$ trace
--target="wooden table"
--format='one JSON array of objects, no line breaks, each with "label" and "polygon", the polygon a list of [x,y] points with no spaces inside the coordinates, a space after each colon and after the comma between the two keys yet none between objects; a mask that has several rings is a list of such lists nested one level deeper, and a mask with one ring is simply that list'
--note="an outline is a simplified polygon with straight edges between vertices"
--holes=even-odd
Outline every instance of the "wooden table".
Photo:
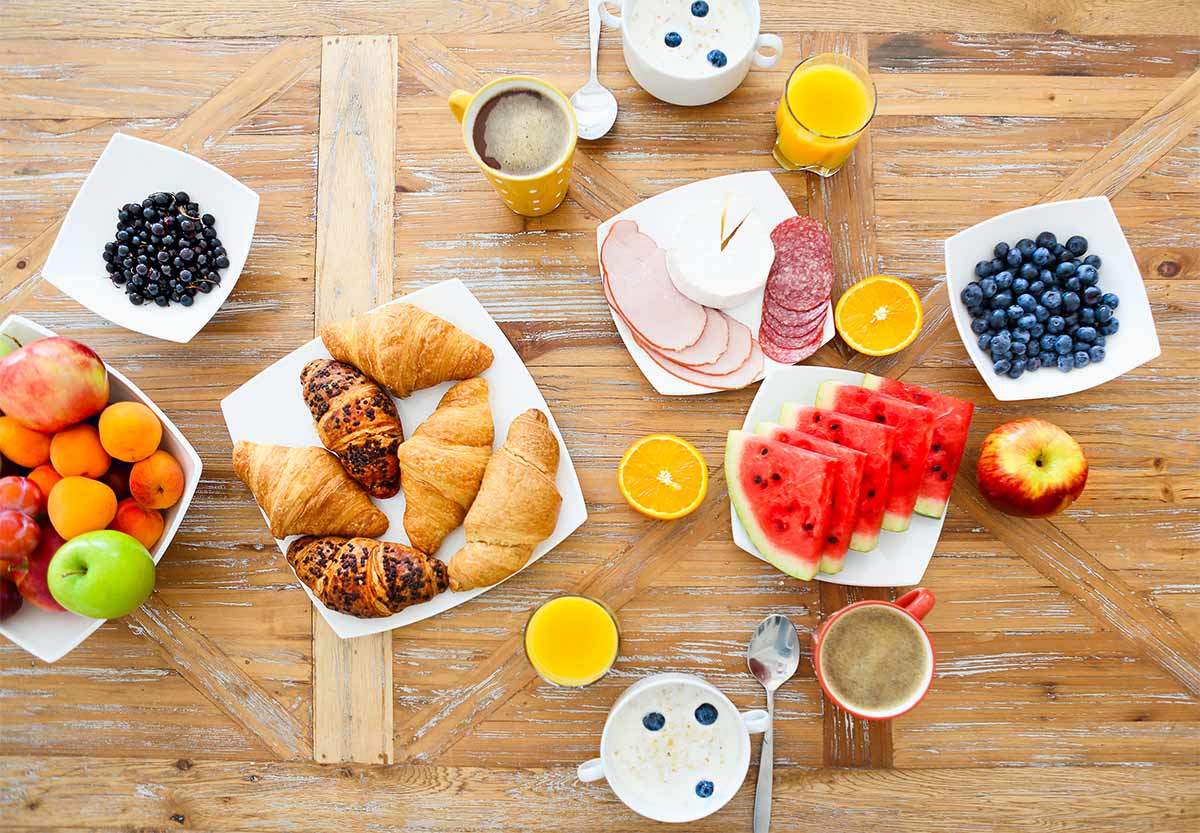
[{"label": "wooden table", "polygon": [[[184,526],[160,567],[158,592],[138,614],[105,626],[69,657],[50,667],[0,643],[0,829],[35,831],[640,831],[649,829],[602,785],[579,785],[573,764],[594,754],[607,706],[630,681],[659,670],[699,672],[748,708],[763,703],[744,667],[744,641],[763,614],[784,610],[805,633],[858,592],[791,580],[732,546],[720,477],[704,507],[685,521],[652,524],[629,510],[616,490],[615,462],[632,439],[659,430],[691,438],[717,469],[725,431],[739,424],[753,390],[679,400],[654,395],[619,343],[597,281],[593,227],[628,202],[712,174],[771,168],[772,108],[788,70],[802,53],[834,46],[866,59],[879,87],[880,111],[849,169],[826,183],[779,174],[796,208],[829,222],[838,241],[839,282],[886,271],[927,290],[925,334],[899,357],[871,363],[825,348],[822,361],[888,372],[977,402],[973,444],[999,422],[1032,413],[1062,424],[1087,447],[1092,473],[1082,501],[1052,522],[1007,521],[980,503],[970,476],[961,478],[939,547],[924,580],[940,601],[927,621],[939,651],[938,679],[924,705],[891,725],[862,725],[824,704],[808,660],[778,698],[775,829],[863,831],[997,830],[1192,831],[1200,828],[1200,419],[1196,366],[1200,350],[1200,5],[1156,0],[764,2],[764,28],[785,36],[786,58],[714,106],[686,111],[651,100],[626,74],[615,37],[605,35],[600,73],[623,107],[614,133],[586,146],[568,202],[536,221],[509,214],[463,154],[444,93],[501,72],[534,72],[571,91],[585,79],[586,13],[579,0],[255,1],[190,4],[6,0],[0,19],[0,316],[17,311],[90,344],[150,393],[204,457],[205,476]],[[312,335],[316,319],[450,277],[464,278],[522,353],[562,426],[589,501],[590,522],[534,568],[457,610],[375,641],[331,646],[233,470],[218,400]],[[1108,192],[1146,278],[1164,352],[1156,361],[1090,393],[1021,405],[994,402],[946,324],[940,241],[973,222],[1046,197]],[[240,284],[210,325],[188,346],[154,342],[102,322],[38,278],[54,226],[106,140],[117,129],[170,142],[212,161],[262,194],[254,247]],[[618,605],[625,638],[616,672],[585,692],[557,690],[532,679],[514,636],[537,601],[578,587]],[[749,830],[753,777],[732,804],[692,830]],[[338,186],[374,196],[352,209],[361,226],[337,227]],[[331,151],[349,136],[365,136],[369,148],[337,170]],[[368,260],[356,248],[365,241],[394,257]]]}]

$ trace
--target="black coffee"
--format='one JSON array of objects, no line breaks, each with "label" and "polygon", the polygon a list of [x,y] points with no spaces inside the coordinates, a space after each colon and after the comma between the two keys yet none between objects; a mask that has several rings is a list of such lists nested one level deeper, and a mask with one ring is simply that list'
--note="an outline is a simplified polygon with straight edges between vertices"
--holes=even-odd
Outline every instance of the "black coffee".
[{"label": "black coffee", "polygon": [[535,174],[556,164],[565,154],[571,138],[571,124],[561,105],[537,89],[516,87],[503,90],[485,102],[480,108],[474,122],[472,136],[475,149],[486,165],[503,173],[518,176]]},{"label": "black coffee", "polygon": [[918,695],[930,674],[930,653],[924,635],[907,615],[885,605],[865,605],[840,616],[830,627],[821,642],[819,661],[825,683],[840,700],[858,712],[881,714],[897,711],[909,703]]}]

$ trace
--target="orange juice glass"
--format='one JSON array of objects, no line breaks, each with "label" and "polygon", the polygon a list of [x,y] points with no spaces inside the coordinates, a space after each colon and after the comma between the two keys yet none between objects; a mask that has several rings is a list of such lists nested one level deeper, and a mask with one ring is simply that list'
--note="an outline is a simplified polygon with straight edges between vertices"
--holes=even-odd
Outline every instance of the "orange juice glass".
[{"label": "orange juice glass", "polygon": [[610,670],[619,653],[619,628],[614,613],[600,601],[577,595],[561,595],[548,600],[536,608],[529,618],[524,635],[526,656],[533,667],[542,678],[551,684],[564,687],[582,687],[599,680]]},{"label": "orange juice glass", "polygon": [[775,160],[787,170],[809,170],[827,178],[841,168],[874,115],[876,104],[876,93],[867,69],[854,59],[837,53],[821,53],[802,61],[790,74],[776,113],[778,136],[774,149]]}]

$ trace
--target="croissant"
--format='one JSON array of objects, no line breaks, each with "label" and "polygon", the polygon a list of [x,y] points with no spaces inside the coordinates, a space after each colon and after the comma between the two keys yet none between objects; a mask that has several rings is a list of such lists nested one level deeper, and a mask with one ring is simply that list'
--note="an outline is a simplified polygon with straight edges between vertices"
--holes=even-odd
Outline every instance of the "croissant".
[{"label": "croissant", "polygon": [[491,365],[494,354],[489,347],[443,319],[410,304],[397,303],[387,305],[345,321],[324,326],[321,331],[322,341],[335,359],[352,365],[400,397],[445,381],[466,379],[479,375]]},{"label": "croissant", "polygon": [[403,545],[364,538],[320,537],[305,536],[294,540],[288,549],[287,558],[300,579],[327,608],[359,618],[377,618],[391,615],[411,605],[428,601],[446,589],[448,584],[447,567],[440,561]]},{"label": "croissant", "polygon": [[406,503],[404,527],[413,546],[426,553],[436,553],[446,535],[461,525],[478,492],[491,454],[494,432],[486,380],[478,377],[453,385],[443,397],[434,413],[418,427],[411,438],[400,446],[398,456]]},{"label": "croissant", "polygon": [[399,465],[395,455],[397,448],[404,438],[402,425],[391,397],[365,375],[349,365],[324,359],[318,359],[306,364],[301,373],[304,400],[313,416],[321,442],[338,456],[345,470],[374,498],[388,498],[397,494],[400,488]]},{"label": "croissant", "polygon": [[547,417],[537,409],[530,409],[517,417],[510,426],[507,438],[488,463],[479,492],[465,519],[466,545],[451,558],[449,566],[451,589],[457,591],[492,585],[520,570],[532,554],[534,547],[554,531],[561,502],[555,483],[559,457],[558,440],[549,427]]},{"label": "croissant", "polygon": [[233,461],[235,473],[249,488],[268,518],[271,534],[277,539],[293,534],[367,536],[382,535],[388,528],[387,516],[375,507],[365,493],[348,475],[332,454],[318,447],[294,448],[241,441],[234,446]]}]

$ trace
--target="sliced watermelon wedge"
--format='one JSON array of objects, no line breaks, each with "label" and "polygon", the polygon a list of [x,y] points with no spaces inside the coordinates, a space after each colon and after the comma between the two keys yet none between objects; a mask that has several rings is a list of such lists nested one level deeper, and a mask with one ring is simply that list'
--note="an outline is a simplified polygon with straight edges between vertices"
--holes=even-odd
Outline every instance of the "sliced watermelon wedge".
[{"label": "sliced watermelon wedge", "polygon": [[850,549],[866,552],[876,547],[884,513],[891,464],[890,463],[896,430],[890,426],[846,416],[833,411],[794,403],[785,403],[782,409],[780,420],[783,425],[858,451],[866,455],[860,487],[857,512],[849,545]]},{"label": "sliced watermelon wedge", "polygon": [[820,572],[834,574],[841,571],[853,532],[866,454],[813,435],[772,423],[761,423],[756,428],[757,435],[825,456],[835,461],[834,481],[831,496],[831,513],[820,563]]},{"label": "sliced watermelon wedge", "polygon": [[934,518],[941,518],[946,510],[951,490],[964,452],[974,408],[971,403],[918,386],[883,377],[867,374],[863,382],[863,386],[889,396],[929,408],[935,413],[930,452],[926,461],[924,476],[919,488],[915,509],[918,514]]},{"label": "sliced watermelon wedge", "polygon": [[925,462],[930,452],[934,414],[929,408],[896,399],[858,386],[826,381],[818,389],[816,405],[834,410],[847,415],[892,426],[897,429],[893,447],[888,490],[882,526],[886,530],[900,532],[908,529],[925,469]]},{"label": "sliced watermelon wedge", "polygon": [[804,580],[811,579],[818,571],[830,517],[830,502],[834,479],[835,461],[827,457],[740,431],[731,431],[728,436],[725,457],[725,469],[731,502],[756,548],[772,564],[789,575]]}]

